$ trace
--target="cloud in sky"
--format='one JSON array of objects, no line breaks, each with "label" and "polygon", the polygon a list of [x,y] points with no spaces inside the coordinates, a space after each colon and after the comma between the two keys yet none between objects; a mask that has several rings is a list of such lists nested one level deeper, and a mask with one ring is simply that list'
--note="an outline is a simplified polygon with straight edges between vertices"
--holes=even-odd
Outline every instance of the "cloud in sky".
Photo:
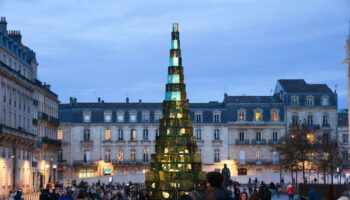
[{"label": "cloud in sky", "polygon": [[39,78],[50,83],[62,102],[67,102],[70,96],[75,96],[80,101],[96,101],[97,95],[108,101],[124,101],[127,92],[133,101],[140,99],[144,101],[162,101],[164,94],[170,44],[171,23],[180,22],[181,41],[187,86],[190,100],[194,102],[205,102],[211,100],[222,101],[224,90],[231,95],[269,95],[277,80],[283,78],[302,78],[311,83],[327,83],[332,89],[338,84],[339,107],[346,107],[346,67],[342,62],[345,57],[344,43],[349,31],[350,2],[346,0],[337,0],[281,1],[237,0],[219,1],[215,0],[187,1],[183,0],[175,1],[154,0],[150,1],[78,0],[1,0],[0,5],[0,15],[7,17],[8,28],[22,30],[24,43],[36,51],[40,65]]}]

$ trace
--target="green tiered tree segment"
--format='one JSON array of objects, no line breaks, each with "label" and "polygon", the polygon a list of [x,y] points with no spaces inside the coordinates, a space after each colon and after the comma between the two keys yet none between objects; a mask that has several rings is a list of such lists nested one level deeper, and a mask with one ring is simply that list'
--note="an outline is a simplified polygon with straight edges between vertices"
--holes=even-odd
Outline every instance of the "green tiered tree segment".
[{"label": "green tiered tree segment", "polygon": [[189,103],[186,96],[186,88],[184,82],[184,76],[183,71],[179,37],[178,24],[174,22],[173,26],[169,64],[168,71],[168,80],[166,87],[165,99],[163,103],[163,117],[160,122],[159,135],[156,139],[155,152],[151,157],[150,171],[146,173],[146,185],[152,200],[157,200],[166,199],[177,200],[182,194],[187,194],[192,186],[203,195],[206,184],[206,173],[202,172],[200,156],[197,151],[196,141],[193,135],[193,130],[192,123],[190,118]]}]

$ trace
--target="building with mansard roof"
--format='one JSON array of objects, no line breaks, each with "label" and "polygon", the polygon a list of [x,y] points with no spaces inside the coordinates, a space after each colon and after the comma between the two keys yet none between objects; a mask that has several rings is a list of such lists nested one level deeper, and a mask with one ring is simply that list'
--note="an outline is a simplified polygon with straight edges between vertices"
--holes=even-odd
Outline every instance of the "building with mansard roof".
[{"label": "building with mansard roof", "polygon": [[21,188],[24,194],[40,191],[40,187],[44,187],[49,182],[53,182],[57,180],[57,157],[60,146],[60,142],[57,138],[58,116],[58,96],[51,90],[49,85],[44,83],[37,79],[37,73],[38,65],[35,52],[22,43],[22,36],[20,31],[12,31],[7,29],[7,23],[5,17],[1,17],[0,22],[0,128],[0,195],[8,195],[11,189]]},{"label": "building with mansard roof", "polygon": [[[337,114],[337,94],[324,84],[310,84],[303,80],[294,79],[278,80],[273,96],[232,96],[225,94],[223,100],[204,103],[190,103],[190,114],[193,125],[193,131],[201,157],[203,171],[221,170],[224,163],[228,164],[232,175],[245,174],[258,174],[272,172],[278,172],[279,154],[273,150],[272,146],[280,143],[280,138],[285,135],[290,124],[301,122],[307,123],[311,133],[321,134],[328,129],[335,138],[338,121]],[[154,153],[155,138],[158,133],[159,120],[162,116],[162,103],[130,102],[128,97],[125,102],[111,103],[104,102],[100,99],[96,102],[79,102],[76,98],[71,98],[69,103],[60,104],[59,111],[60,126],[59,130],[63,136],[61,156],[59,161],[63,170],[59,173],[61,178],[77,178],[99,176],[105,174],[141,173],[149,169],[150,154]]]}]

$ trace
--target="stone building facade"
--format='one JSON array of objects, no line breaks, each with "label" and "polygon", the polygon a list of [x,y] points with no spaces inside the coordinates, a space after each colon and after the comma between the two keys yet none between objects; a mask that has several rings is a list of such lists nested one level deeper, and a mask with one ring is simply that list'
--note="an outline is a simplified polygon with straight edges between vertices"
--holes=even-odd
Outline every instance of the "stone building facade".
[{"label": "stone building facade", "polygon": [[[330,130],[331,137],[336,137],[338,119],[337,114],[337,95],[326,84],[309,84],[302,80],[278,80],[274,94],[270,96],[230,96],[225,94],[223,102],[214,101],[207,103],[190,103],[190,111],[193,124],[193,133],[197,139],[198,150],[201,156],[203,171],[221,170],[224,163],[228,164],[232,175],[245,174],[256,174],[279,171],[278,167],[279,157],[277,153],[272,150],[273,145],[280,144],[280,138],[284,136],[288,130],[288,126],[292,123],[302,121],[307,123],[311,132],[316,135],[321,133],[325,130]],[[129,98],[123,103],[107,103],[100,100],[88,103],[78,102],[75,98],[71,98],[69,103],[60,104],[59,111],[60,126],[58,132],[63,136],[59,170],[59,178],[65,178],[92,177],[106,174],[129,173],[143,172],[147,170],[150,158],[150,154],[154,153],[154,144],[155,137],[158,133],[159,120],[161,116],[162,103],[129,102]]]},{"label": "stone building facade", "polygon": [[[40,82],[37,78],[37,72],[38,64],[36,60],[35,52],[22,44],[22,37],[20,32],[7,30],[7,23],[5,18],[1,16],[0,21],[0,127],[0,195],[7,195],[12,188],[20,187],[26,193],[37,191],[49,181],[54,179],[54,170],[50,170],[54,164],[57,168],[57,154],[60,143],[57,139],[58,115],[58,103],[57,95],[50,90],[49,86]],[[47,154],[51,154],[52,160],[48,159]],[[46,124],[51,124],[49,129]],[[49,130],[50,134],[45,134]]]}]

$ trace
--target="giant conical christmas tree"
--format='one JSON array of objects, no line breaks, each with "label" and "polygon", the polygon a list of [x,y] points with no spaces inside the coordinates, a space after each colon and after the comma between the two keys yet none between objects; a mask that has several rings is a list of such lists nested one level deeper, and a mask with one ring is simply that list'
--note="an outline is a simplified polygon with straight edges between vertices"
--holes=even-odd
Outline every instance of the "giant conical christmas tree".
[{"label": "giant conical christmas tree", "polygon": [[193,133],[192,123],[190,118],[189,103],[186,96],[186,88],[184,82],[184,78],[181,55],[178,24],[174,22],[173,26],[169,64],[168,71],[168,80],[166,87],[165,99],[163,103],[163,118],[160,122],[159,135],[156,139],[155,152],[152,156],[151,161],[150,171],[146,173],[146,185],[152,200],[168,199],[177,200],[183,194],[188,193],[189,189],[193,187],[202,194],[206,185],[205,174],[201,169],[201,160],[197,150],[196,142]]}]

